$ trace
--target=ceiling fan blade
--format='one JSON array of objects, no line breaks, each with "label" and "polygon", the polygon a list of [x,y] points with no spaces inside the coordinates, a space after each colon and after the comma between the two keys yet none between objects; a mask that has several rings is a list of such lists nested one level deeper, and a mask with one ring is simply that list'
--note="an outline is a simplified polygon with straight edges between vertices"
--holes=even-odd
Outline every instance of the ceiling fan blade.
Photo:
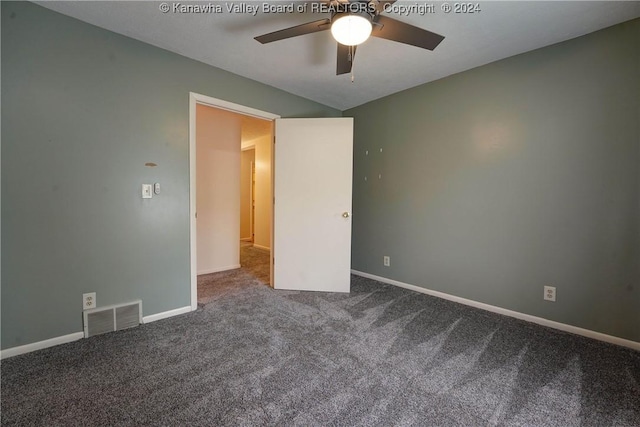
[{"label": "ceiling fan blade", "polygon": [[444,38],[443,36],[385,16],[377,15],[374,20],[375,23],[371,35],[376,37],[390,40],[430,50],[434,50]]},{"label": "ceiling fan blade", "polygon": [[350,73],[352,69],[354,59],[357,46],[348,46],[337,43],[337,64],[336,75],[340,75]]},{"label": "ceiling fan blade", "polygon": [[308,34],[309,34],[330,29],[330,19],[324,19],[307,23],[281,30],[262,35],[255,37],[256,40],[263,44]]}]

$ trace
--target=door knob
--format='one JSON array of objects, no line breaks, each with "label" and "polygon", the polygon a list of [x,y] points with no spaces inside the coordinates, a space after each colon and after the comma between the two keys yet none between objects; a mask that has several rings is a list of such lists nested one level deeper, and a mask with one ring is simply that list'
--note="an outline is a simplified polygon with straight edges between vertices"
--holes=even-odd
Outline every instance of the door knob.
[{"label": "door knob", "polygon": [[343,212],[342,216],[345,218],[349,218],[350,217],[350,213],[348,212]]}]

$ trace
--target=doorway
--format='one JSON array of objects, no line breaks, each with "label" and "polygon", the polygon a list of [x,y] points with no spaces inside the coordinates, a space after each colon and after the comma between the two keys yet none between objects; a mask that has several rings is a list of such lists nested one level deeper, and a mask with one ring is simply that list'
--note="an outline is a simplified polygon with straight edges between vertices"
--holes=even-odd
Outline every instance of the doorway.
[{"label": "doorway", "polygon": [[[262,111],[202,95],[190,92],[190,130],[189,163],[190,169],[190,229],[191,273],[191,310],[197,309],[198,295],[197,296],[198,256],[197,219],[197,170],[196,137],[198,130],[196,124],[196,113],[198,105],[205,106],[240,115],[242,121],[248,122],[252,120],[263,123],[267,123],[272,129],[272,122],[280,116]],[[254,243],[267,248],[272,248],[273,232],[272,216],[273,206],[271,200],[265,207],[270,214],[260,221],[260,216],[257,210],[254,216],[254,226],[252,231]],[[259,143],[268,145],[267,153],[269,164],[273,163],[272,150],[273,138],[272,132],[267,141],[264,137],[261,141],[252,141],[255,146]],[[260,161],[257,155],[254,163],[256,167],[256,184],[259,185]],[[273,186],[272,178],[261,184],[268,188],[270,194]],[[240,230],[238,225],[238,231],[236,237],[237,253],[239,257]],[[257,232],[261,226],[268,230],[268,238],[266,234],[261,237]],[[238,169],[240,165],[240,147],[238,147]],[[259,188],[254,188],[254,194],[259,197]],[[238,182],[237,194],[239,203],[240,191]],[[238,210],[236,216],[239,222],[240,214]],[[256,211],[260,201],[256,200]],[[253,138],[243,138],[249,142]],[[234,263],[228,265],[233,268]],[[241,178],[238,172],[237,179]],[[269,194],[268,199],[273,200]],[[270,257],[272,261],[272,251]],[[274,263],[270,261],[270,266]]]}]

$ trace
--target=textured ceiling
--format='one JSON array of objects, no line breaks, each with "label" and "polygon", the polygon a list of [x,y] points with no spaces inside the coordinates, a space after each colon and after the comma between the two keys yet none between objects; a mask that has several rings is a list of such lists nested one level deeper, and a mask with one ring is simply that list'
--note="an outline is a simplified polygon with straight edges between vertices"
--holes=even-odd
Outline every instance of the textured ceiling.
[{"label": "textured ceiling", "polygon": [[[342,110],[356,106],[402,90],[504,58],[586,34],[640,16],[640,1],[508,1],[479,1],[480,11],[472,14],[442,12],[443,2],[398,0],[396,6],[417,6],[418,11],[406,14],[390,13],[386,15],[443,35],[445,39],[433,52],[373,37],[358,48],[354,64],[355,82],[349,75],[335,76],[336,45],[328,31],[262,45],[253,39],[257,35],[323,18],[326,14],[311,13],[311,2],[271,1],[270,5],[298,5],[307,3],[307,13],[265,13],[261,10],[254,15],[247,10],[228,12],[228,7],[257,6],[260,10],[264,2],[245,1],[167,2],[171,10],[167,14],[160,11],[161,2],[127,1],[38,2],[42,6],[116,32]],[[173,10],[175,4],[220,5],[222,13],[180,13]],[[418,14],[420,8],[432,7],[434,13]]]},{"label": "textured ceiling", "polygon": [[266,136],[272,134],[272,121],[260,119],[245,115],[241,115],[241,138],[243,145],[246,143],[250,143],[255,140]]}]

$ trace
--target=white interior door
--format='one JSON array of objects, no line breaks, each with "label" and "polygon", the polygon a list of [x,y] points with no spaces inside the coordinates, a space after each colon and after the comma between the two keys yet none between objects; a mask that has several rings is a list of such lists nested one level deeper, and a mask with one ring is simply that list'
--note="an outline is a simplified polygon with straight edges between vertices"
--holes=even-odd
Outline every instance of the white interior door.
[{"label": "white interior door", "polygon": [[275,127],[276,140],[274,158],[275,167],[274,186],[274,238],[273,253],[274,259],[273,282],[275,289],[303,290],[333,292],[350,292],[350,284],[353,126],[353,118],[326,118],[322,119],[277,119]]}]

